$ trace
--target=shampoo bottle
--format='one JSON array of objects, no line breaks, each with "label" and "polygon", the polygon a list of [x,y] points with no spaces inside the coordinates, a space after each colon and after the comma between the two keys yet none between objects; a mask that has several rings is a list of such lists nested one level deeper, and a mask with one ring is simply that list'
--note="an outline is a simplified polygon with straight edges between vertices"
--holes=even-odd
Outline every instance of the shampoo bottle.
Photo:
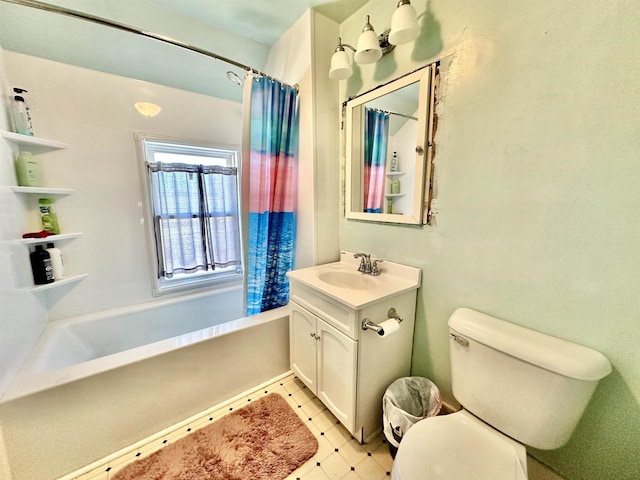
[{"label": "shampoo bottle", "polygon": [[16,159],[16,168],[18,183],[20,186],[35,187],[40,186],[39,166],[36,160],[30,152],[21,152]]},{"label": "shampoo bottle", "polygon": [[12,109],[13,125],[15,133],[33,136],[34,135],[31,117],[29,108],[24,98],[25,97],[20,94],[28,92],[26,90],[19,88],[13,88],[14,92],[18,94],[13,97]]},{"label": "shampoo bottle", "polygon": [[42,229],[53,234],[60,234],[60,231],[58,223],[57,216],[54,209],[54,205],[52,200],[47,198],[39,198],[39,208],[41,217]]},{"label": "shampoo bottle", "polygon": [[38,285],[53,283],[54,279],[50,256],[48,252],[43,249],[42,245],[37,245],[34,252],[30,253],[30,260],[35,284]]},{"label": "shampoo bottle", "polygon": [[62,257],[61,250],[55,247],[53,243],[48,243],[47,245],[46,252],[49,253],[52,267],[53,277],[56,281],[64,278],[64,266]]}]

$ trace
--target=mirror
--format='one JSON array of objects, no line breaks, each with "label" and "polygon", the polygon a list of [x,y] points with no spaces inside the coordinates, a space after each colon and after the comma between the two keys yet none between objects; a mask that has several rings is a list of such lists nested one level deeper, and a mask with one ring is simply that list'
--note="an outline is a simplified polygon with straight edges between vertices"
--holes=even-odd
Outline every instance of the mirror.
[{"label": "mirror", "polygon": [[351,219],[404,224],[427,224],[431,170],[434,92],[433,88],[437,65],[433,64],[349,100],[345,104],[346,181],[345,196],[345,217]]}]

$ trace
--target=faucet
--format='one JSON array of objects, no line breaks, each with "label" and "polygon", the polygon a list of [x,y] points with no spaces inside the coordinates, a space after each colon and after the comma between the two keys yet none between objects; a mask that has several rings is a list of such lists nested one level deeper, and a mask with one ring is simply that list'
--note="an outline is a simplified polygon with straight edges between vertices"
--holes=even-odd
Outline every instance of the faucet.
[{"label": "faucet", "polygon": [[370,255],[365,253],[356,253],[355,255],[354,253],[354,258],[361,258],[361,261],[359,266],[358,269],[359,272],[370,274],[371,272],[371,262]]},{"label": "faucet", "polygon": [[384,261],[381,259],[377,259],[373,261],[371,267],[371,273],[369,273],[373,276],[378,276],[380,275],[380,271],[378,267],[378,263],[380,263]]},{"label": "faucet", "polygon": [[357,271],[375,276],[381,275],[378,267],[378,263],[384,261],[379,259],[372,262],[370,254],[362,253],[356,253],[353,258],[361,258],[361,261]]}]

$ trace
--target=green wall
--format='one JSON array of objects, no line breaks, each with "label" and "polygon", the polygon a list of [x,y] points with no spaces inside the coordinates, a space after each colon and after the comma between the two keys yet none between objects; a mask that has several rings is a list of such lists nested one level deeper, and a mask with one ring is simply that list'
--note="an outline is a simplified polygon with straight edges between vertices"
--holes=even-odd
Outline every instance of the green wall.
[{"label": "green wall", "polygon": [[[377,64],[355,67],[354,77],[341,83],[341,100],[435,60],[442,59],[436,162],[439,211],[436,227],[405,227],[340,220],[341,248],[420,267],[424,276],[418,299],[412,373],[433,379],[451,402],[447,331],[447,319],[455,308],[465,306],[599,350],[609,358],[615,371],[600,384],[570,443],[557,451],[529,452],[571,480],[640,479],[640,158],[640,65],[637,54],[640,43],[640,3],[633,1],[514,1],[430,0],[412,0],[423,25],[421,37],[413,44],[400,46]],[[395,2],[372,0],[341,25],[342,40],[355,45],[367,13],[378,33],[388,27]]]}]

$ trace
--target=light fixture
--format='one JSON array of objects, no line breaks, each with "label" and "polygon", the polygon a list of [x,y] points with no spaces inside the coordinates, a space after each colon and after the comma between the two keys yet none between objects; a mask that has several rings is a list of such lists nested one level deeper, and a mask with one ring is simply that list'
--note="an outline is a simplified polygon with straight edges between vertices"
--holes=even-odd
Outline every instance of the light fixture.
[{"label": "light fixture", "polygon": [[368,64],[377,62],[382,56],[382,51],[379,44],[378,37],[373,27],[370,23],[370,18],[367,14],[366,23],[358,39],[356,51],[353,59],[359,64]]},{"label": "light fixture", "polygon": [[400,0],[392,17],[391,23],[391,27],[389,35],[389,42],[394,45],[404,44],[414,40],[419,36],[420,28],[417,19],[417,15],[414,7],[410,4],[410,0]]},{"label": "light fixture", "polygon": [[349,45],[342,44],[340,36],[338,39],[338,45],[331,59],[329,77],[334,80],[339,80],[349,78],[352,74],[353,68],[352,70],[351,62],[344,48],[345,46],[352,49],[355,53],[355,49]]},{"label": "light fixture", "polygon": [[137,111],[142,115],[148,117],[153,117],[157,115],[161,111],[161,107],[155,104],[148,102],[136,102],[134,105]]},{"label": "light fixture", "polygon": [[353,70],[351,61],[345,47],[354,52],[354,61],[359,64],[368,64],[377,62],[380,58],[394,49],[396,45],[409,42],[418,37],[420,31],[415,10],[408,0],[399,0],[397,7],[392,17],[391,27],[378,36],[370,22],[370,16],[366,15],[366,22],[357,41],[357,48],[343,42],[339,36],[338,44],[331,59],[329,77],[333,80],[341,80],[351,77]]}]

